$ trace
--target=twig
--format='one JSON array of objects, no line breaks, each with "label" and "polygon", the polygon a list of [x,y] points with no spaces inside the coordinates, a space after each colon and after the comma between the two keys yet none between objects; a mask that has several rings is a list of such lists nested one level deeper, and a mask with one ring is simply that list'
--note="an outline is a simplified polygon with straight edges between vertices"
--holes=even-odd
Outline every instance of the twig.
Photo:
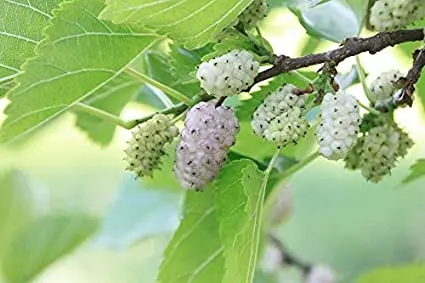
[{"label": "twig", "polygon": [[291,58],[287,56],[279,56],[275,62],[274,66],[258,74],[254,82],[256,83],[263,81],[283,73],[302,68],[327,62],[331,63],[336,66],[339,63],[349,57],[357,55],[364,52],[368,52],[374,54],[390,46],[393,46],[404,42],[417,41],[423,40],[424,36],[423,29],[413,29],[411,30],[400,30],[389,32],[382,32],[368,38],[350,38],[345,40],[339,48],[329,51],[321,53],[308,55],[296,58]]},{"label": "twig", "polygon": [[415,85],[418,81],[420,77],[422,70],[425,65],[425,48],[415,51],[414,56],[413,54],[414,59],[412,67],[409,71],[405,79],[405,86],[402,91],[401,95],[398,100],[396,104],[406,104],[412,107],[413,99],[413,94],[415,90]]},{"label": "twig", "polygon": [[282,242],[275,236],[271,234],[269,234],[269,239],[273,244],[279,251],[283,259],[282,265],[286,265],[295,266],[299,268],[306,274],[311,270],[311,266],[301,261],[297,258],[290,254],[285,248]]}]

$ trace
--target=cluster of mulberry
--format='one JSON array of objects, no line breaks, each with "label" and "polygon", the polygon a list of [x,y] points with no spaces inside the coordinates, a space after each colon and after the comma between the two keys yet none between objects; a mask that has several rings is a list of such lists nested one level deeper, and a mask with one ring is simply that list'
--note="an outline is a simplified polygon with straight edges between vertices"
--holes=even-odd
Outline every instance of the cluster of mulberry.
[{"label": "cluster of mulberry", "polygon": [[396,84],[397,80],[404,76],[400,72],[393,70],[389,70],[391,71],[384,72],[374,81],[372,83],[370,87],[370,91],[371,95],[370,99],[373,106],[378,108],[382,105],[385,105],[392,101],[394,95],[399,88]]},{"label": "cluster of mulberry", "polygon": [[135,131],[128,144],[128,148],[125,150],[126,156],[125,160],[127,161],[128,165],[127,169],[135,173],[139,177],[148,176],[152,176],[153,171],[160,168],[161,164],[161,157],[165,154],[164,149],[165,145],[173,140],[177,136],[179,132],[178,128],[170,124],[170,120],[168,116],[162,114],[158,114],[146,122]]},{"label": "cluster of mulberry", "polygon": [[185,126],[180,135],[180,141],[176,149],[176,159],[174,171],[182,187],[188,189],[200,190],[218,175],[221,167],[226,160],[229,148],[235,143],[235,137],[239,129],[238,121],[232,109],[222,106],[216,107],[213,100],[208,102],[202,102],[194,106],[187,114],[185,122]]},{"label": "cluster of mulberry", "polygon": [[364,136],[360,137],[358,143],[347,156],[345,159],[346,168],[354,170],[359,169],[364,177],[368,180],[374,182],[380,182],[384,176],[389,175],[399,159],[405,157],[408,151],[413,145],[412,139],[394,123],[388,121],[370,129]]},{"label": "cluster of mulberry", "polygon": [[251,53],[246,51],[234,50],[226,54],[215,58],[207,62],[203,62],[199,67],[197,73],[197,77],[201,84],[201,86],[207,93],[216,97],[225,97],[238,94],[249,87],[254,83],[254,79],[258,73],[259,67],[259,62],[255,60]]},{"label": "cluster of mulberry", "polygon": [[253,116],[251,125],[255,134],[279,145],[284,146],[290,143],[295,143],[302,137],[306,135],[309,125],[303,113],[306,97],[306,95],[298,95],[294,94],[295,86],[291,85],[286,85],[268,95],[262,104],[258,106]]},{"label": "cluster of mulberry", "polygon": [[336,95],[329,93],[325,95],[321,107],[322,111],[320,125],[318,126],[316,135],[318,141],[320,154],[326,158],[332,160],[343,159],[350,149],[355,145],[360,128],[359,127],[361,121],[360,116],[358,102],[354,96],[343,91],[339,91]]},{"label": "cluster of mulberry", "polygon": [[397,29],[402,28],[419,20],[425,16],[425,6],[422,0],[377,0],[370,10],[370,23],[373,28],[379,31],[389,31]]}]

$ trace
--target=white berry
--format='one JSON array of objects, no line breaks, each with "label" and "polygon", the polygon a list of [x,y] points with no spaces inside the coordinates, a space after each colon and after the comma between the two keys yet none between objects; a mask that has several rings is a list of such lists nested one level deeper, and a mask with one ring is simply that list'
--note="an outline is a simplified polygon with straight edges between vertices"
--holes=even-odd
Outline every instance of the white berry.
[{"label": "white berry", "polygon": [[316,135],[318,141],[320,154],[326,158],[332,160],[337,160],[345,157],[348,152],[355,144],[357,139],[357,135],[359,131],[360,117],[358,102],[354,96],[343,91],[339,91],[336,95],[329,93],[325,95],[321,107],[322,112],[320,125],[318,126]]},{"label": "white berry", "polygon": [[199,67],[197,73],[197,77],[201,84],[201,87],[209,94],[218,97],[225,97],[237,94],[248,88],[254,83],[254,79],[258,73],[259,67],[259,62],[255,60],[252,54],[246,51],[234,50],[226,54],[215,58],[207,62],[203,62]]},{"label": "white berry", "polygon": [[371,101],[375,107],[381,105],[385,105],[392,100],[394,95],[399,88],[396,84],[397,80],[404,76],[401,73],[395,70],[391,70],[386,72],[381,73],[371,85],[370,85]]},{"label": "white berry", "polygon": [[226,161],[229,148],[235,143],[235,137],[239,129],[238,121],[232,109],[223,106],[215,107],[215,101],[202,102],[194,106],[187,114],[184,128],[181,132],[180,141],[176,149],[176,160],[174,168],[174,172],[182,187],[186,189],[200,190],[217,176],[223,163]]},{"label": "white berry", "polygon": [[370,11],[370,23],[375,30],[382,31],[389,31],[402,28],[417,21],[425,16],[425,6],[422,0],[379,0],[375,2]]}]

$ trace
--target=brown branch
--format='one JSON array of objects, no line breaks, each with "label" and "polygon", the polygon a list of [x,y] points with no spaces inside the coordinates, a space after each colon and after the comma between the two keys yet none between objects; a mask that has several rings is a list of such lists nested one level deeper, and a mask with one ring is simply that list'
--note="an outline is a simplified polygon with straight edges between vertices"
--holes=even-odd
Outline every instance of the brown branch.
[{"label": "brown branch", "polygon": [[415,90],[415,85],[418,81],[421,75],[422,70],[425,65],[425,48],[414,51],[413,58],[413,63],[412,67],[408,72],[405,78],[401,78],[398,82],[404,86],[400,93],[395,102],[398,105],[407,105],[412,106],[413,102],[413,94]]},{"label": "brown branch", "polygon": [[413,41],[419,41],[424,39],[423,29],[414,29],[412,30],[399,30],[391,32],[382,32],[368,38],[350,38],[345,40],[339,48],[330,51],[316,54],[312,54],[296,58],[291,58],[284,55],[278,56],[274,65],[274,66],[258,74],[255,80],[256,83],[263,81],[283,73],[302,68],[327,62],[332,64],[335,66],[347,58],[364,52],[368,52],[374,54],[390,46],[393,46],[401,43]]}]

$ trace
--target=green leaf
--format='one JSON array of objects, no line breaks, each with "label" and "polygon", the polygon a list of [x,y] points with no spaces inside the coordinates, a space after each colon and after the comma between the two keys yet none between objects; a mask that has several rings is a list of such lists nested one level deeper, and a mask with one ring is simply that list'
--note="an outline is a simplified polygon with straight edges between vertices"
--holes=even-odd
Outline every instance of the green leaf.
[{"label": "green leaf", "polygon": [[[314,7],[304,6],[290,6],[291,10],[296,14],[300,22],[309,34],[315,37],[327,39],[338,43],[348,37],[353,37],[358,35],[361,31],[363,18],[360,19],[360,11],[355,11],[343,0],[333,0]],[[357,1],[358,2],[364,2],[365,0]]]},{"label": "green leaf", "polygon": [[36,203],[34,203],[34,188],[27,176],[19,171],[13,170],[0,175],[0,246],[0,259],[11,242],[32,220],[36,209]]},{"label": "green leaf", "polygon": [[118,26],[99,20],[95,16],[104,8],[103,1],[97,0],[77,0],[61,4],[61,9],[56,11],[50,25],[45,31],[47,38],[36,50],[38,57],[28,61],[23,67],[24,74],[18,77],[19,86],[10,92],[11,104],[6,108],[5,112],[8,116],[0,132],[0,142],[10,142],[23,136],[34,130],[67,110],[76,103],[85,100],[112,81],[141,53],[152,45],[158,37],[154,34],[147,31],[136,32],[127,25]]},{"label": "green leaf", "polygon": [[49,216],[39,219],[22,232],[23,233],[13,241],[6,255],[7,260],[3,264],[3,268],[6,279],[11,283],[25,283],[29,282],[51,264],[65,255],[70,253],[90,236],[96,228],[96,221],[84,215],[64,215],[62,216]]},{"label": "green leaf", "polygon": [[195,49],[203,46],[212,41],[222,30],[230,25],[237,17],[253,0],[188,0],[168,1],[146,0],[106,0],[107,8],[102,11],[101,18],[111,20],[115,23],[127,23],[146,26],[155,29],[161,34],[169,35],[171,39],[176,40],[184,44],[186,48]]},{"label": "green leaf", "polygon": [[423,283],[425,276],[425,264],[416,264],[412,265],[398,267],[386,268],[377,269],[362,276],[358,279],[357,283],[419,283]]},{"label": "green leaf", "polygon": [[425,176],[425,159],[418,159],[415,164],[410,167],[411,172],[410,173],[402,182],[403,184],[407,184],[412,182],[416,180]]},{"label": "green leaf", "polygon": [[220,238],[224,244],[225,248],[224,252],[226,265],[226,271],[222,282],[234,283],[239,282],[248,283],[253,282],[258,256],[261,231],[262,213],[262,208],[264,200],[265,188],[261,188],[263,180],[263,176],[262,172],[257,170],[256,164],[248,160],[239,160],[231,163],[224,167],[217,182],[215,184],[215,201],[218,213],[219,229]]},{"label": "green leaf", "polygon": [[0,69],[0,97],[4,95],[15,85],[14,78],[21,73],[20,68],[23,63],[29,58],[34,56],[34,49],[38,43],[42,40],[43,36],[42,31],[47,25],[49,21],[52,17],[51,12],[62,0],[34,0],[30,2],[22,0],[0,0]]},{"label": "green leaf", "polygon": [[115,201],[109,211],[96,238],[96,244],[121,249],[128,248],[134,244],[147,238],[165,234],[169,234],[174,231],[178,224],[180,194],[166,191],[151,190],[147,187],[141,186],[139,181],[134,180],[133,176],[127,176],[121,188]]},{"label": "green leaf", "polygon": [[[94,107],[115,115],[120,116],[121,111],[127,104],[133,98],[140,88],[140,83],[136,81],[130,76],[126,74],[121,74],[109,83],[102,87],[91,96],[83,101],[83,103]],[[116,125],[110,123],[88,114],[77,112],[77,120],[76,125],[85,132],[91,140],[105,146],[111,142],[115,133]]]},{"label": "green leaf", "polygon": [[213,283],[222,282],[224,267],[223,247],[218,234],[219,225],[217,219],[217,212],[214,205],[214,201],[213,188],[206,188],[204,192],[200,193],[189,191],[186,194],[184,219],[183,217],[179,227],[175,233],[165,252],[158,279],[158,283]]}]

